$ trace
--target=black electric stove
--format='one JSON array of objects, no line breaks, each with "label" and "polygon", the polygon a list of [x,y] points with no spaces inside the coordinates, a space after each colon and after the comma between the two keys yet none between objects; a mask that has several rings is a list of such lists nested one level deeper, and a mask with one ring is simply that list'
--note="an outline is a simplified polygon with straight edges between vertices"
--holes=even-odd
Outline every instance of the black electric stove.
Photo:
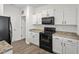
[{"label": "black electric stove", "polygon": [[56,28],[55,30],[55,28],[45,27],[44,30],[44,32],[40,32],[40,48],[41,48],[50,52],[52,52],[52,34],[55,33]]}]

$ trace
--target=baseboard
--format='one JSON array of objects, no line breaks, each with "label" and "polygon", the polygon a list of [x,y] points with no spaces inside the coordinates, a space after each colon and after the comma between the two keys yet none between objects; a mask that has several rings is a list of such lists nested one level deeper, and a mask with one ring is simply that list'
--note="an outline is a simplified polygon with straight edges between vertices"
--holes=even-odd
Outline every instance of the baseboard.
[{"label": "baseboard", "polygon": [[16,40],[12,41],[12,43],[15,42],[23,40],[26,40],[24,39],[19,39],[21,40]]}]

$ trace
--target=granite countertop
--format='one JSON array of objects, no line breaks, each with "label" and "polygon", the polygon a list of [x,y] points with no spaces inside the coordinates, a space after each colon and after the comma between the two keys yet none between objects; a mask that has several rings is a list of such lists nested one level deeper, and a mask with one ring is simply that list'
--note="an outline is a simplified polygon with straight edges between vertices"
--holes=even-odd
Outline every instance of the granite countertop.
[{"label": "granite countertop", "polygon": [[[67,38],[79,40],[79,36],[75,33],[69,32],[59,31],[55,31],[57,32],[53,34],[53,36],[57,36]],[[44,32],[44,30],[42,29],[30,29],[30,31],[35,32],[39,32],[37,33],[41,32]]]},{"label": "granite countertop", "polygon": [[13,47],[5,41],[3,40],[4,41],[0,41],[0,54],[5,53],[7,51],[11,50]]},{"label": "granite countertop", "polygon": [[58,31],[54,34],[52,35],[62,37],[66,38],[75,39],[79,40],[79,36],[75,33],[68,32]]},{"label": "granite countertop", "polygon": [[44,30],[42,29],[30,29],[30,31],[35,32],[39,32],[37,33],[41,32],[44,32]]}]

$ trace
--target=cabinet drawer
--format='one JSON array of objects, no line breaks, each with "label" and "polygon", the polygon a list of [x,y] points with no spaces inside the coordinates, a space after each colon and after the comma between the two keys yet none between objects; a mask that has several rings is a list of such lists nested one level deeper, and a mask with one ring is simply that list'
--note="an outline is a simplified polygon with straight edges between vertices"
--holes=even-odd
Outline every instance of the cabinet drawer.
[{"label": "cabinet drawer", "polygon": [[57,39],[61,40],[64,38],[57,36],[53,36],[53,39],[59,40]]},{"label": "cabinet drawer", "polygon": [[64,38],[63,42],[69,44],[77,45],[77,40],[73,39]]},{"label": "cabinet drawer", "polygon": [[33,38],[39,38],[39,34],[35,34],[34,33]]}]

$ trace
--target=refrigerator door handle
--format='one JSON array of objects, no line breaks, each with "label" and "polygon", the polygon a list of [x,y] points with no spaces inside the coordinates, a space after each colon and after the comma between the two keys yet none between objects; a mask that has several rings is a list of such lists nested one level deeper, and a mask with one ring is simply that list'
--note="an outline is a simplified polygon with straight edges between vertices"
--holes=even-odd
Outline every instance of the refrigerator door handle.
[{"label": "refrigerator door handle", "polygon": [[10,20],[10,38],[12,41],[12,25]]}]

